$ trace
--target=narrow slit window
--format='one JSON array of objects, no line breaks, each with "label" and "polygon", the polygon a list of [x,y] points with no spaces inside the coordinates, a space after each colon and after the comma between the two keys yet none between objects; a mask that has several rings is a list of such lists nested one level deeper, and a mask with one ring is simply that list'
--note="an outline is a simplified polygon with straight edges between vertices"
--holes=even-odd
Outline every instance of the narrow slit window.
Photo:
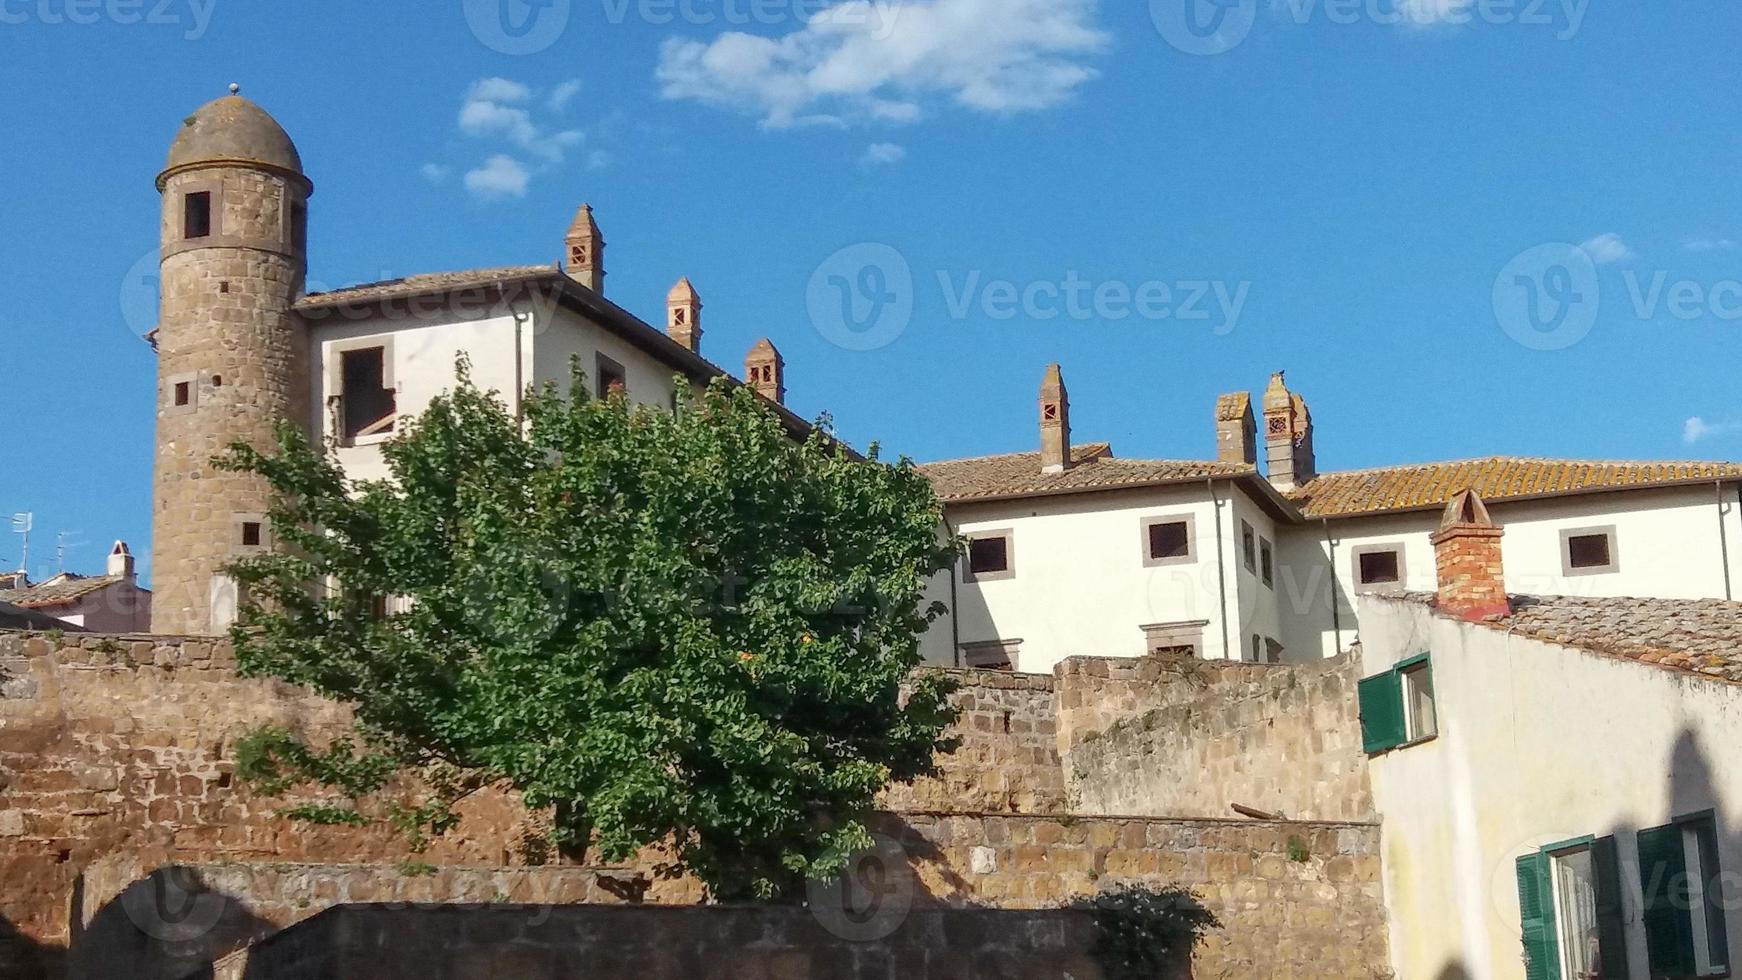
[{"label": "narrow slit window", "polygon": [[344,351],[341,356],[343,433],[346,441],[393,432],[397,414],[396,393],[385,384],[386,351],[384,346]]},{"label": "narrow slit window", "polygon": [[209,237],[212,229],[212,210],[211,193],[206,191],[188,193],[184,199],[184,239],[192,240]]},{"label": "narrow slit window", "polygon": [[1274,588],[1274,561],[1273,546],[1271,542],[1264,539],[1261,543],[1261,574],[1264,585]]},{"label": "narrow slit window", "polygon": [[192,382],[183,381],[175,383],[173,394],[173,402],[176,407],[185,407],[191,403],[192,391]]}]

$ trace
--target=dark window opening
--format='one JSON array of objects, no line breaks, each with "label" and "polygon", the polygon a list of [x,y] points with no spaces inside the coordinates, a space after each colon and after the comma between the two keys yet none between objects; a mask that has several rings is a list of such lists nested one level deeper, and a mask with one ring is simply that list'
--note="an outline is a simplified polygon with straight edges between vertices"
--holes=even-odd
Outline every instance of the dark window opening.
[{"label": "dark window opening", "polygon": [[184,199],[184,239],[198,239],[208,237],[211,233],[211,192],[194,192],[186,195]]},{"label": "dark window opening", "polygon": [[219,290],[220,294],[228,294],[230,291],[230,283],[227,281],[221,281],[219,285]]},{"label": "dark window opening", "polygon": [[1397,551],[1377,551],[1364,553],[1359,556],[1360,585],[1386,584],[1393,584],[1401,581],[1399,555]]},{"label": "dark window opening", "polygon": [[289,242],[292,252],[301,253],[306,250],[307,232],[307,209],[305,204],[298,202],[293,202],[289,209]]},{"label": "dark window opening", "polygon": [[600,398],[626,394],[627,388],[625,371],[623,367],[599,354],[597,365],[598,376],[597,383],[597,393]]},{"label": "dark window opening", "polygon": [[1149,525],[1148,531],[1149,557],[1158,560],[1165,559],[1190,558],[1190,538],[1188,526],[1185,522],[1166,522]]},{"label": "dark window opening", "polygon": [[175,406],[179,407],[188,406],[191,402],[192,391],[190,382],[177,382],[174,386],[174,390],[173,401]]},{"label": "dark window opening", "polygon": [[1256,558],[1256,539],[1253,527],[1249,523],[1242,521],[1242,549],[1244,565],[1247,571],[1256,573],[1257,569]]},{"label": "dark window opening", "polygon": [[1567,540],[1569,566],[1576,569],[1606,568],[1612,564],[1612,553],[1609,536],[1605,534],[1571,536]]},{"label": "dark window opening", "polygon": [[243,522],[241,526],[241,544],[246,547],[258,547],[262,545],[263,538],[261,522]]},{"label": "dark window opening", "polygon": [[1268,587],[1274,587],[1274,570],[1273,547],[1270,541],[1266,540],[1261,543],[1261,562],[1262,582]]},{"label": "dark window opening", "polygon": [[341,356],[343,433],[347,440],[393,432],[397,413],[396,392],[385,385],[385,347],[375,347],[342,352]]},{"label": "dark window opening", "polygon": [[222,375],[213,375],[211,380],[212,388],[221,388],[224,382]]},{"label": "dark window opening", "polygon": [[1009,541],[1003,537],[974,539],[969,544],[969,571],[977,575],[1004,572],[1009,570]]}]

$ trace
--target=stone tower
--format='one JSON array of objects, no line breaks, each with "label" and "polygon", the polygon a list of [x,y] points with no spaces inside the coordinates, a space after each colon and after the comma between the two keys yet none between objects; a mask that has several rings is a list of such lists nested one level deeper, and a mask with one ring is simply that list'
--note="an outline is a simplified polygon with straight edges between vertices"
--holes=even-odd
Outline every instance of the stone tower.
[{"label": "stone tower", "polygon": [[210,460],[237,440],[264,448],[272,444],[274,423],[281,418],[308,425],[309,354],[305,329],[292,307],[305,286],[307,203],[312,190],[292,141],[274,119],[232,87],[230,96],[211,102],[184,119],[156,185],[162,197],[158,402],[154,497],[153,629],[160,633],[202,635],[222,632],[234,619],[237,597],[234,584],[219,571],[232,558],[272,548],[268,488],[256,478],[218,472]]},{"label": "stone tower", "polygon": [[701,319],[702,303],[689,278],[685,277],[672,287],[668,295],[667,310],[668,314],[666,332],[674,340],[693,352],[699,352],[702,334]]}]

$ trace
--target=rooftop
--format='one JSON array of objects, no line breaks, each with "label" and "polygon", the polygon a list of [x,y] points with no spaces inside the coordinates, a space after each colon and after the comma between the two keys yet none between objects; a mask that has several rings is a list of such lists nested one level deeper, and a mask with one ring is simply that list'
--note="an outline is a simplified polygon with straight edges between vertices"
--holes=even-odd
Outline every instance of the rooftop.
[{"label": "rooftop", "polygon": [[1547,496],[1695,483],[1742,478],[1742,464],[1711,462],[1644,462],[1560,460],[1496,455],[1488,458],[1320,474],[1311,481],[1285,494],[1307,519],[1352,517],[1379,513],[1442,509],[1460,490],[1472,489],[1489,503]]},{"label": "rooftop", "polygon": [[[1679,670],[1726,681],[1742,682],[1742,602],[1707,600],[1575,597],[1571,596],[1513,596],[1511,615],[1486,621],[1480,625],[1547,642],[1585,649],[1596,653]],[[1436,601],[1432,594],[1409,593],[1390,597],[1429,605]]]},{"label": "rooftop", "polygon": [[62,579],[21,589],[0,590],[0,602],[28,609],[34,609],[68,604],[76,601],[84,596],[130,580],[126,575],[85,577],[69,575]]},{"label": "rooftop", "polygon": [[1226,478],[1256,475],[1252,466],[1208,461],[1161,460],[1128,460],[1113,457],[1109,443],[1091,443],[1072,447],[1072,466],[1061,473],[1044,473],[1038,451],[943,461],[921,465],[917,468],[930,480],[940,499],[945,503],[990,500],[1193,482],[1215,477]]}]

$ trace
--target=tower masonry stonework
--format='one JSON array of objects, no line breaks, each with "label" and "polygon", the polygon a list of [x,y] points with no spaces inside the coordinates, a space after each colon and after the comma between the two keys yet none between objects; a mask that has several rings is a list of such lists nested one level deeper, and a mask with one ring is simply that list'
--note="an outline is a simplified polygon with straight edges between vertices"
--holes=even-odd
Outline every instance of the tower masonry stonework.
[{"label": "tower masonry stonework", "polygon": [[292,307],[303,291],[306,273],[307,209],[313,186],[302,173],[300,157],[285,131],[257,105],[234,94],[208,104],[183,121],[157,185],[162,197],[158,398],[154,495],[154,631],[196,635],[223,632],[233,619],[239,596],[221,568],[234,558],[273,547],[268,488],[257,478],[217,471],[211,460],[237,441],[267,448],[280,418],[307,426],[309,353],[305,328]]}]

